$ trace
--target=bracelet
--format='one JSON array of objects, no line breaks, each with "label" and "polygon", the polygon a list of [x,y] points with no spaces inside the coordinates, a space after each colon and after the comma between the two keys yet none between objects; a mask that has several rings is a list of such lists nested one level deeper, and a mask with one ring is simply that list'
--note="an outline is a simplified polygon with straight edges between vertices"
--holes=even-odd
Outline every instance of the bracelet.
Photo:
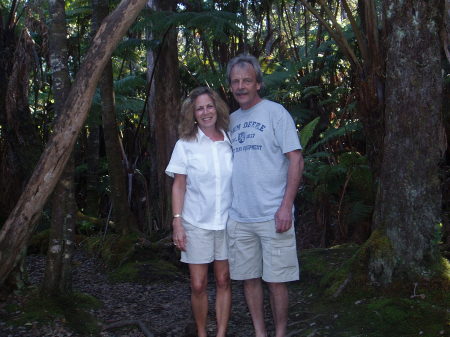
[{"label": "bracelet", "polygon": [[177,214],[179,213],[175,214],[174,213],[173,218],[180,218],[181,216],[181,214]]}]

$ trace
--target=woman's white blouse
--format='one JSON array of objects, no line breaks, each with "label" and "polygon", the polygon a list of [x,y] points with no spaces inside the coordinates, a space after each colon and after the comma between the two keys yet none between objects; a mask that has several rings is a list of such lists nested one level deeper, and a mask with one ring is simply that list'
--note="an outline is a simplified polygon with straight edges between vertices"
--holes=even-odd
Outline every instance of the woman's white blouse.
[{"label": "woman's white blouse", "polygon": [[213,230],[221,230],[225,228],[228,217],[228,211],[231,204],[232,194],[231,185],[232,163],[232,152],[231,145],[226,134],[222,131],[224,135],[224,141],[213,141],[199,129],[195,139],[188,141],[182,139],[178,140],[175,146],[169,163],[165,171],[169,176],[174,177],[174,174],[182,174],[187,176],[187,183],[182,214],[183,219],[194,226],[204,229]]}]

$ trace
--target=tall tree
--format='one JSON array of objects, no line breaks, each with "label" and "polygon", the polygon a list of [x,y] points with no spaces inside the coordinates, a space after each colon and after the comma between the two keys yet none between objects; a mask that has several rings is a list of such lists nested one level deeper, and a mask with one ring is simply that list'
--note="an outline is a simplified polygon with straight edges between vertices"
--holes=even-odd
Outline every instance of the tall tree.
[{"label": "tall tree", "polygon": [[0,8],[1,17],[7,20],[0,20],[0,124],[1,128],[0,169],[0,192],[4,197],[0,201],[0,220],[6,219],[9,213],[13,208],[33,170],[35,164],[42,149],[36,126],[33,122],[29,107],[28,100],[30,74],[35,64],[33,56],[35,52],[35,44],[27,29],[21,29],[16,18],[17,2],[12,2],[8,14],[5,7]]},{"label": "tall tree", "polygon": [[[74,238],[76,206],[74,191],[74,163],[73,156],[71,156],[54,191],[52,198],[52,212],[47,261],[44,277],[40,290],[45,294],[56,296],[67,294],[72,291],[72,280],[71,263],[74,244]],[[66,17],[64,8],[65,0],[49,1],[49,8],[51,19],[49,30],[49,56],[52,73],[52,89],[54,97],[54,108],[56,115],[60,114],[70,88],[70,80],[68,66],[68,57]]]},{"label": "tall tree", "polygon": [[86,184],[86,205],[83,212],[90,216],[97,217],[99,210],[99,199],[98,186],[99,178],[100,156],[100,127],[98,121],[97,121],[99,113],[91,109],[89,118],[87,123],[89,132],[86,141],[86,163],[87,167]]},{"label": "tall tree", "polygon": [[[120,139],[115,113],[113,74],[111,59],[106,65],[101,79],[99,85],[102,104],[102,119],[104,140],[110,178],[111,192],[110,199],[111,197],[113,216],[117,230],[124,234],[130,233],[132,231],[137,230],[136,220],[129,206],[127,194],[127,176],[124,163],[125,161],[122,155]],[[92,0],[93,12],[93,26],[94,32],[99,27],[102,21],[108,14],[108,0]]]},{"label": "tall tree", "polygon": [[399,2],[384,1],[386,32],[386,85],[385,130],[381,171],[373,223],[372,245],[369,266],[371,279],[380,283],[390,283],[395,277],[404,276],[412,278],[429,273],[432,265],[438,261],[440,255],[438,250],[441,203],[441,195],[438,165],[446,149],[445,134],[442,122],[442,83],[441,46],[439,37],[444,11],[443,1],[438,0],[424,1],[415,0]]},{"label": "tall tree", "polygon": [[[171,212],[170,204],[171,188],[171,181],[165,174],[165,169],[169,161],[172,150],[177,139],[177,133],[178,115],[180,104],[180,84],[178,66],[177,32],[175,27],[169,27],[162,38],[158,56],[155,60],[155,91],[154,102],[149,102],[150,116],[149,120],[154,122],[150,127],[151,148],[150,153],[154,154],[152,168],[153,170],[152,175],[156,178],[150,186],[151,190],[150,194],[154,203],[158,205],[157,212],[154,216],[161,227],[167,228],[170,226]],[[178,1],[154,0],[155,6],[157,11],[175,11]]]},{"label": "tall tree", "polygon": [[[8,14],[4,13],[6,9],[2,7],[0,13],[2,20],[0,20],[0,136],[0,196],[0,224],[9,214],[18,200],[31,174],[42,148],[41,142],[29,108],[28,97],[31,72],[35,65],[34,55],[35,51],[35,43],[32,39],[27,29],[21,28],[16,17],[18,2],[12,2]],[[16,254],[16,268],[9,276],[8,286],[2,289],[16,288],[22,280],[21,262],[26,250],[23,246]],[[28,11],[25,11],[24,15],[28,17]]]},{"label": "tall tree", "polygon": [[54,128],[53,134],[27,185],[18,202],[1,229],[0,234],[0,286],[2,286],[5,280],[17,264],[17,257],[26,245],[47,198],[54,188],[68,160],[78,135],[85,120],[92,101],[96,86],[104,68],[117,44],[123,36],[145,4],[146,0],[123,0],[118,6],[103,22],[93,40],[90,48],[72,86],[63,108],[59,119]]},{"label": "tall tree", "polygon": [[352,49],[335,17],[324,0],[318,0],[332,25],[306,0],[300,1],[313,13],[328,31],[350,63],[357,79],[359,105],[368,144],[367,152],[372,162],[372,169],[379,183],[373,220],[373,232],[369,241],[369,276],[374,282],[389,283],[396,277],[405,275],[411,277],[429,271],[431,266],[438,260],[438,229],[441,207],[441,196],[438,166],[446,147],[441,111],[442,87],[439,31],[442,25],[444,2],[440,0],[426,2],[414,0],[399,2],[383,1],[382,21],[384,25],[382,33],[386,44],[382,45],[378,27],[378,19],[375,1],[358,1],[361,26],[359,26],[347,0],[340,1],[348,16],[359,48],[360,56]]}]

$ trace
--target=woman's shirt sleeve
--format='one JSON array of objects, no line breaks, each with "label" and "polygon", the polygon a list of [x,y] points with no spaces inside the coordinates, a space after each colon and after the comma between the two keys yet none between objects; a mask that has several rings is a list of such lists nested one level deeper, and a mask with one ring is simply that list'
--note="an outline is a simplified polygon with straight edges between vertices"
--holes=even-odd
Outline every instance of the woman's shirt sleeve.
[{"label": "woman's shirt sleeve", "polygon": [[179,139],[175,145],[171,158],[167,167],[165,171],[165,173],[171,177],[174,177],[174,174],[182,174],[186,175],[187,173],[187,160],[182,141],[180,140]]}]

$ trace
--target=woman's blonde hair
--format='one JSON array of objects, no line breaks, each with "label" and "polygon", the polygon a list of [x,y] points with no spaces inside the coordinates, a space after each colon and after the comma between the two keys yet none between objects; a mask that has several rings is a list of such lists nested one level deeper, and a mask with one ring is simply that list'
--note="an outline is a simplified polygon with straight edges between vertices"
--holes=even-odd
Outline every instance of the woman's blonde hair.
[{"label": "woman's blonde hair", "polygon": [[192,90],[182,104],[181,109],[181,116],[178,130],[180,139],[191,140],[197,135],[197,124],[195,118],[195,101],[200,95],[206,94],[213,100],[217,115],[216,128],[219,132],[221,130],[227,131],[229,123],[229,109],[227,105],[214,90],[207,87],[199,87]]}]

